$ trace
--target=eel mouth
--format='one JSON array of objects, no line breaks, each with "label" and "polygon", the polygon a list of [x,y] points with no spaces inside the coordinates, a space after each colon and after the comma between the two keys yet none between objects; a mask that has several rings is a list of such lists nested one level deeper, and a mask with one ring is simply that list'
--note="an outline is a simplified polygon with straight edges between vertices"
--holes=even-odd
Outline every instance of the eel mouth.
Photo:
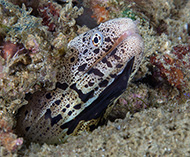
[{"label": "eel mouth", "polygon": [[102,56],[103,59],[106,55],[110,54],[115,48],[116,48],[121,44],[127,39],[131,36],[135,34],[136,34],[136,32],[128,30],[126,31],[125,31],[122,33],[121,34],[118,38],[118,40],[117,38],[113,45],[111,49]]},{"label": "eel mouth", "polygon": [[116,39],[113,45],[109,51],[108,51],[103,55],[102,56],[102,57],[97,60],[96,61],[93,65],[86,70],[87,73],[92,67],[98,63],[109,54],[114,51],[118,46],[119,48],[119,44],[120,45],[126,40],[130,37],[138,34],[137,33],[137,32],[133,30],[125,30],[127,31],[123,31],[120,36]]},{"label": "eel mouth", "polygon": [[104,57],[110,53],[122,43],[123,43],[124,39],[125,40],[134,34],[136,33],[133,31],[126,30],[128,31],[124,31],[115,42],[111,49],[106,53],[105,53]]}]

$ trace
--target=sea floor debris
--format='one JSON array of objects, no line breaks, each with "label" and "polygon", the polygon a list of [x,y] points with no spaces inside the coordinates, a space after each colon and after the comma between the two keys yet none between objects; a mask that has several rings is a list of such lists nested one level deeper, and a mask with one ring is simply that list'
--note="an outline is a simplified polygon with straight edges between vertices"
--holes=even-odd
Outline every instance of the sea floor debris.
[{"label": "sea floor debris", "polygon": [[[9,118],[11,123],[7,132],[1,127],[1,135],[7,134],[10,141],[16,140],[19,144],[14,151],[7,145],[1,141],[1,155],[31,155],[66,155],[122,155],[169,155],[190,156],[189,152],[190,126],[189,102],[190,98],[189,93],[189,70],[183,66],[189,66],[190,62],[188,57],[189,51],[185,54],[180,50],[188,48],[190,44],[190,25],[189,21],[190,17],[190,1],[168,0],[150,0],[146,1],[132,0],[128,1],[116,0],[109,0],[101,1],[97,0],[99,6],[91,6],[90,0],[84,0],[82,4],[78,1],[56,1],[40,0],[39,5],[29,4],[29,0],[17,0],[19,6],[11,4],[12,0],[0,0],[0,48],[2,54],[3,42],[10,42],[17,45],[22,44],[28,53],[23,53],[4,59],[1,53],[0,60],[0,110],[7,114],[0,117],[2,123],[5,124],[4,119]],[[58,146],[48,145],[30,144],[29,148],[22,144],[22,140],[12,134],[15,123],[14,117],[18,109],[23,105],[27,103],[24,98],[26,93],[32,93],[43,88],[53,88],[54,86],[57,62],[66,52],[66,47],[67,43],[80,33],[90,28],[78,26],[74,19],[82,14],[81,5],[90,9],[92,14],[87,17],[90,19],[95,19],[96,23],[114,18],[126,16],[139,20],[139,28],[145,43],[145,57],[142,65],[136,75],[129,88],[129,98],[127,91],[121,98],[120,105],[122,109],[116,108],[116,114],[113,113],[112,119],[117,119],[118,111],[122,111],[123,119],[127,113],[125,120],[116,120],[112,123],[108,122],[107,126],[100,127],[91,133],[84,133],[76,137],[72,137],[67,143]],[[51,20],[41,22],[47,18],[46,10],[41,11],[41,15],[38,10],[40,7],[44,7],[50,2],[49,8],[58,12],[61,8],[59,14],[51,12],[50,16]],[[176,75],[166,71],[174,67],[176,69],[174,62],[175,60],[180,70]],[[126,106],[126,102],[131,106],[138,107],[131,110],[127,110],[122,106]],[[167,75],[161,74],[163,67]],[[52,20],[53,16],[62,16],[54,18],[57,20]],[[136,94],[134,90],[139,87]],[[105,12],[97,12],[98,9]],[[143,90],[147,95],[142,94]],[[21,5],[22,1],[26,5]],[[73,7],[78,5],[78,9]],[[34,12],[29,7],[33,8]]]}]

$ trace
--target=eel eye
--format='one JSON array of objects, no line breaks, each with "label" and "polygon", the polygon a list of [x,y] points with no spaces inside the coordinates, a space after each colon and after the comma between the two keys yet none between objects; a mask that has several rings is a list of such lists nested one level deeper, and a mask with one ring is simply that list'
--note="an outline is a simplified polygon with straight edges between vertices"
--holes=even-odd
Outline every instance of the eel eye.
[{"label": "eel eye", "polygon": [[102,34],[100,32],[96,32],[92,35],[91,40],[90,42],[92,43],[90,44],[96,47],[100,46],[102,44],[103,40]]}]

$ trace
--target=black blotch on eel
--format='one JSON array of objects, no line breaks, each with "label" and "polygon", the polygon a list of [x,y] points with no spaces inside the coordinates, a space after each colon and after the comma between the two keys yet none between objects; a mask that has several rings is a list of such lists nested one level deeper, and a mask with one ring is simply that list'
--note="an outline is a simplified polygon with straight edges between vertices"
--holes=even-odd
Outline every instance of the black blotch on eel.
[{"label": "black blotch on eel", "polygon": [[[78,115],[73,119],[66,123],[65,123],[59,127],[62,129],[68,128],[67,135],[71,134],[75,129],[80,121],[88,121],[92,119],[97,119],[102,116],[106,109],[108,105],[110,105],[113,101],[114,99],[112,98],[116,98],[124,92],[127,86],[128,82],[132,69],[135,57],[132,57],[125,67],[121,73],[121,74],[116,76],[114,81],[111,84],[111,85],[106,88],[105,89],[98,97],[95,101],[91,102],[93,103],[87,107]],[[89,128],[94,129],[95,125],[93,128],[92,126]]]},{"label": "black blotch on eel", "polygon": [[49,109],[47,109],[45,115],[45,119],[48,119],[49,118],[51,122],[51,127],[53,127],[53,125],[57,124],[62,118],[61,114],[59,114],[56,116],[52,118],[51,115],[51,110]]},{"label": "black blotch on eel", "polygon": [[77,83],[73,84],[69,87],[74,90],[78,93],[79,97],[84,103],[88,101],[88,100],[94,96],[94,90],[91,91],[85,94],[83,94],[83,92],[81,90],[77,89],[76,84]]}]

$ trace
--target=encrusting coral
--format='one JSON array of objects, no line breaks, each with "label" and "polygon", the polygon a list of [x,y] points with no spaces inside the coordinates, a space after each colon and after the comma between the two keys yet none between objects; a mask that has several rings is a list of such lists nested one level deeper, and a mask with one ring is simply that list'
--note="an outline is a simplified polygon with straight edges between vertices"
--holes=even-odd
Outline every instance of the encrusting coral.
[{"label": "encrusting coral", "polygon": [[[1,1],[0,5],[1,7],[1,25],[6,26],[8,30],[4,39],[1,45],[1,73],[0,88],[0,92],[3,98],[2,101],[4,105],[6,104],[8,110],[15,112],[21,105],[25,103],[23,99],[26,93],[32,92],[38,89],[43,86],[51,87],[54,85],[50,82],[55,82],[56,67],[59,63],[57,61],[58,58],[65,53],[67,41],[68,41],[75,37],[76,35],[73,30],[75,26],[74,20],[77,16],[81,14],[82,10],[78,10],[75,6],[73,9],[71,1],[62,8],[60,5],[56,4],[60,9],[60,17],[56,21],[56,31],[53,35],[46,26],[43,26],[43,21],[40,17],[36,17],[30,14],[32,10],[31,8],[27,11],[24,3],[21,8],[6,1]],[[70,12],[74,12],[71,14],[66,14],[66,12]],[[45,6],[45,1],[40,6]],[[62,41],[61,44],[58,40],[58,39]],[[48,20],[51,20],[55,17],[50,17],[52,18]],[[68,21],[74,21],[69,23]]]},{"label": "encrusting coral", "polygon": [[[22,4],[22,8],[9,2],[10,1],[2,0],[0,2],[0,11],[1,39],[0,48],[1,52],[0,59],[0,108],[2,111],[4,110],[11,115],[15,114],[19,108],[28,102],[24,98],[27,93],[32,93],[35,91],[40,90],[43,86],[50,89],[54,87],[55,82],[56,68],[59,64],[60,57],[65,54],[68,41],[73,39],[76,35],[75,31],[76,27],[74,18],[81,14],[83,10],[73,6],[71,1],[62,6],[56,3],[53,3],[60,8],[60,17],[56,21],[56,30],[53,32],[49,31],[47,26],[45,26],[41,17],[36,17],[33,15],[31,15],[32,9],[30,8],[26,8],[24,4]],[[41,1],[40,6],[42,7],[46,5],[48,1]],[[3,141],[2,145],[7,148],[7,143],[6,145]],[[7,135],[11,137],[12,135],[16,137],[13,133]],[[17,151],[20,147],[15,148]],[[2,119],[5,118],[3,114]],[[51,21],[52,19],[55,17],[51,17]],[[10,130],[11,132],[12,126]]]},{"label": "encrusting coral", "polygon": [[[190,26],[189,22],[190,16],[190,2],[177,0],[124,0],[95,0],[97,6],[91,3],[93,1],[84,0],[81,6],[88,7],[92,12],[93,17],[89,17],[98,22],[96,23],[119,17],[129,17],[135,20],[139,21],[139,29],[145,43],[145,57],[139,70],[129,86],[129,93],[127,90],[119,101],[121,108],[116,108],[116,113],[109,119],[113,120],[118,118],[118,115],[123,115],[119,118],[124,118],[128,110],[130,118],[114,123],[108,123],[108,127],[99,128],[91,134],[84,133],[80,136],[72,138],[69,142],[57,147],[52,145],[49,146],[45,144],[41,147],[37,144],[31,144],[29,149],[20,150],[19,153],[27,155],[49,155],[73,153],[74,155],[83,154],[87,155],[108,154],[112,155],[125,153],[128,148],[128,154],[136,155],[140,153],[144,155],[170,155],[189,156],[189,143],[187,139],[189,139],[189,98],[189,64]],[[22,144],[22,139],[16,137],[12,130],[15,114],[20,107],[27,103],[24,98],[27,93],[33,93],[43,88],[50,89],[54,88],[56,71],[60,59],[67,51],[67,43],[79,34],[87,30],[87,27],[79,27],[74,19],[83,13],[83,9],[73,5],[82,2],[77,0],[61,1],[38,0],[38,5],[27,0],[0,0],[0,48],[1,52],[0,59],[0,109],[3,113],[0,118],[1,125],[7,124],[7,119],[9,123],[7,131],[3,130],[8,126],[0,128],[2,135],[7,134],[7,144],[4,137],[0,145],[4,155],[17,152]],[[118,125],[124,128],[113,134],[114,131],[119,129]],[[158,119],[158,125],[149,125],[150,121],[156,124]],[[124,109],[128,103],[129,110]],[[18,147],[15,147],[15,141],[18,142]],[[6,45],[10,45],[10,49],[7,50]],[[172,68],[177,73],[171,73]],[[13,141],[13,145],[8,145]],[[145,108],[147,109],[141,112]]]}]

